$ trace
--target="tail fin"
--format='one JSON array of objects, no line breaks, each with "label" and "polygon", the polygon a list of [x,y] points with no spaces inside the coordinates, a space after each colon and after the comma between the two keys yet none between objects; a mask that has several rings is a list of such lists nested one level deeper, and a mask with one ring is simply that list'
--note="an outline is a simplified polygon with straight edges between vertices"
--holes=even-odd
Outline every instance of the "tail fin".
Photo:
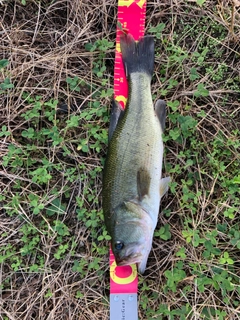
[{"label": "tail fin", "polygon": [[137,42],[136,42],[131,34],[125,34],[120,37],[120,41],[122,56],[126,74],[127,78],[132,73],[139,72],[143,72],[147,73],[151,78],[153,73],[154,67],[154,40],[152,36],[146,36],[142,38]]}]

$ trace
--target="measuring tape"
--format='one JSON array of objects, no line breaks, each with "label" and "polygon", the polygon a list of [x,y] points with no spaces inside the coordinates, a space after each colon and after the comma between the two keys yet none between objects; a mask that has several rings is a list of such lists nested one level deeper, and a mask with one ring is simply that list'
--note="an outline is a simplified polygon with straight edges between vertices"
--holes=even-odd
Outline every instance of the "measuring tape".
[{"label": "measuring tape", "polygon": [[[120,34],[124,32],[132,34],[135,40],[137,40],[144,36],[146,9],[146,0],[118,0],[118,21],[116,37],[116,48],[114,74],[114,99],[118,101],[124,109],[125,108],[128,95],[128,87],[121,55],[120,44]],[[137,269],[136,265],[124,266],[117,266],[113,253],[110,248],[110,320],[137,320],[138,318],[137,296],[138,284]]]},{"label": "measuring tape", "polygon": [[[121,28],[128,33],[132,34],[135,40],[137,40],[144,36],[145,23],[146,9],[146,0],[118,0],[118,22],[116,36],[116,52],[115,56],[114,79],[114,98],[120,103],[123,108],[125,107],[128,95],[128,87],[123,64],[120,49],[120,34],[122,34]],[[121,27],[120,29],[119,24]]]}]

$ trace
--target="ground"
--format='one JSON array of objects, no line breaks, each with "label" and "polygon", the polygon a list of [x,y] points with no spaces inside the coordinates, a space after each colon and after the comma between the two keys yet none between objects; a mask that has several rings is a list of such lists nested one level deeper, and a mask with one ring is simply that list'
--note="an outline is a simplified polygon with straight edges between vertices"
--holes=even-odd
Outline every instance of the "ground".
[{"label": "ground", "polygon": [[[117,1],[62,0],[48,1],[27,0],[5,1],[0,2],[0,131],[0,230],[0,311],[1,319],[104,319],[109,318],[109,273],[108,258],[109,238],[104,227],[101,201],[102,171],[107,148],[107,132],[112,95],[117,9]],[[240,318],[240,236],[239,219],[240,83],[240,4],[238,0],[176,1],[162,1],[154,0],[147,3],[146,33],[154,35],[156,56],[152,89],[153,99],[166,99],[168,112],[165,134],[164,176],[170,175],[172,180],[169,192],[162,201],[152,249],[145,274],[139,277],[139,319],[220,319],[231,320]]]}]

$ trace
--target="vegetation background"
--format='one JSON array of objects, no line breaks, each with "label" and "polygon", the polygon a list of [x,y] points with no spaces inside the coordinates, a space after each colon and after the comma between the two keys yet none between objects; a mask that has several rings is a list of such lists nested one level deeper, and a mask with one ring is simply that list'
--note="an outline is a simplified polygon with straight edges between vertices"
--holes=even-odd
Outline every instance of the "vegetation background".
[{"label": "vegetation background", "polygon": [[[113,92],[114,46],[117,17],[117,1],[61,0],[50,1],[26,0],[1,0],[0,8],[0,183],[0,320],[57,319],[109,319],[109,279],[108,252],[109,238],[104,227],[101,203],[101,190],[102,170],[107,148],[107,130],[109,122],[109,110]],[[167,101],[168,115],[165,133],[165,149],[164,174],[172,177],[171,189],[163,199],[153,245],[145,275],[139,277],[139,319],[240,319],[240,219],[239,215],[240,87],[240,2],[236,0],[181,0],[164,1],[152,0],[147,3],[146,33],[154,35],[156,44],[155,72],[152,83],[153,100],[163,98]]]}]

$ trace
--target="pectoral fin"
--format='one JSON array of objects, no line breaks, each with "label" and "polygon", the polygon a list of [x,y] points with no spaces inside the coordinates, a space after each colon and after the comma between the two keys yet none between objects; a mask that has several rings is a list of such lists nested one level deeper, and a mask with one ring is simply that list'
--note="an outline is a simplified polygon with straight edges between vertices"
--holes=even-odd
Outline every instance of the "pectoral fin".
[{"label": "pectoral fin", "polygon": [[149,194],[150,182],[151,178],[149,172],[144,168],[140,168],[137,173],[137,183],[138,197],[141,202],[143,198],[143,197]]},{"label": "pectoral fin", "polygon": [[162,133],[163,132],[165,128],[166,112],[166,102],[163,100],[157,100],[157,102],[155,104],[154,109],[155,107],[155,112],[159,120],[162,129]]},{"label": "pectoral fin", "polygon": [[168,190],[169,184],[171,180],[170,177],[164,177],[166,178],[162,178],[160,182],[160,196],[163,197],[164,195]]},{"label": "pectoral fin", "polygon": [[113,99],[112,104],[110,119],[110,123],[108,135],[108,140],[110,141],[118,123],[121,118],[123,117],[124,111],[121,106],[119,102]]}]

